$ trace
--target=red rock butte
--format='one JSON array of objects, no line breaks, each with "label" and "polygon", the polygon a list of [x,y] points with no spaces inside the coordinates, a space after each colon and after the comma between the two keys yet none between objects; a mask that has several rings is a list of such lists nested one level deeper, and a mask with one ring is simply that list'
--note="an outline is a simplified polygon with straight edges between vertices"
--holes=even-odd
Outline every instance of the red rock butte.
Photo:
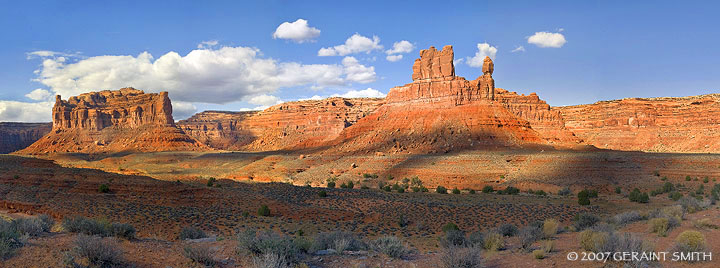
[{"label": "red rock butte", "polygon": [[151,151],[208,149],[204,145],[187,135],[175,126],[172,114],[172,106],[167,92],[155,93],[148,93],[132,88],[124,88],[116,91],[104,91],[87,93],[72,97],[64,102],[58,94],[52,112],[53,124],[52,131],[28,147],[17,153],[24,154],[40,154],[68,152],[101,153],[105,152],[136,151],[142,152]]}]

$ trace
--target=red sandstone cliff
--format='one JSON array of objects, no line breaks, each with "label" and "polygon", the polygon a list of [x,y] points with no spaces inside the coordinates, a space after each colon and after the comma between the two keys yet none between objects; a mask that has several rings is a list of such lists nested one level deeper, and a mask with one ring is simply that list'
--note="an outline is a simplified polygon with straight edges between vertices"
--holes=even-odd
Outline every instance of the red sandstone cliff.
[{"label": "red sandstone cliff", "polygon": [[208,145],[215,148],[234,150],[267,151],[274,150],[311,148],[324,145],[338,137],[339,133],[376,109],[385,101],[381,99],[363,98],[354,99],[332,98],[321,100],[312,100],[283,103],[258,112],[230,112],[208,111],[197,114],[186,120],[178,121],[178,126],[191,136]]},{"label": "red sandstone cliff", "polygon": [[598,102],[594,104],[560,107],[553,107],[553,110],[560,111],[565,121],[566,127],[587,143],[600,148],[619,150],[631,150],[657,152],[720,152],[720,93],[707,95],[684,97],[650,98],[633,98],[618,100]]},{"label": "red sandstone cliff", "polygon": [[52,123],[26,123],[4,122],[0,122],[0,154],[10,153],[27,147],[48,133],[52,127]]},{"label": "red sandstone cliff", "polygon": [[146,94],[142,91],[131,88],[126,88],[114,91],[106,91],[86,93],[70,98],[65,102],[57,95],[52,115],[53,119],[52,131],[28,147],[17,153],[24,154],[42,154],[64,152],[74,152],[95,153],[129,151],[158,151],[208,149],[175,126],[172,116],[172,107],[167,92]]}]

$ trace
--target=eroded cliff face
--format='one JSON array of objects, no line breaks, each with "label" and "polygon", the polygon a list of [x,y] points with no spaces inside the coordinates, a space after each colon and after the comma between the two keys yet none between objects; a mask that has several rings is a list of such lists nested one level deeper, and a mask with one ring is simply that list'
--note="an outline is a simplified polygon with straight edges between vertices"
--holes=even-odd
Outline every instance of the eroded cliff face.
[{"label": "eroded cliff face", "polygon": [[630,150],[654,152],[720,152],[720,93],[707,95],[684,97],[649,98],[635,98],[598,102],[593,104],[561,107],[553,107],[563,114],[566,127],[572,131],[586,143],[600,148],[618,150]]},{"label": "eroded cliff face", "polygon": [[178,126],[190,135],[210,146],[218,149],[261,151],[300,149],[321,146],[335,139],[342,130],[354,124],[361,118],[365,117],[385,102],[381,99],[363,98],[354,99],[336,98],[330,98],[322,100],[312,100],[283,103],[258,112],[230,112],[210,111],[199,113],[188,119],[178,122]]},{"label": "eroded cliff face", "polygon": [[208,149],[175,126],[172,116],[172,107],[167,92],[157,93],[148,93],[132,88],[124,88],[120,90],[93,92],[69,98],[66,102],[57,96],[52,115],[53,119],[52,131],[28,147],[17,153],[24,154],[44,154],[66,152],[101,153],[128,151],[162,151]]},{"label": "eroded cliff face", "polygon": [[0,154],[4,154],[13,152],[27,147],[48,133],[52,127],[52,123],[26,123],[4,122],[0,122]]}]

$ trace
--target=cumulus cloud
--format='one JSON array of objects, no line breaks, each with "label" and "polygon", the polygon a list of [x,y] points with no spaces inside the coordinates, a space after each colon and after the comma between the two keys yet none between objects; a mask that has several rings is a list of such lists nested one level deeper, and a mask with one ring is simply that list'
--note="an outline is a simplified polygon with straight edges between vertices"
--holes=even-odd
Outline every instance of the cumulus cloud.
[{"label": "cumulus cloud", "polygon": [[177,120],[181,120],[186,119],[193,115],[197,112],[197,107],[193,104],[188,102],[178,101],[172,101],[173,115],[173,119],[177,121]]},{"label": "cumulus cloud", "polygon": [[403,57],[403,55],[388,55],[387,57],[386,55],[386,60],[390,61],[391,62],[395,62],[401,60]]},{"label": "cumulus cloud", "polygon": [[38,102],[34,103],[11,101],[0,101],[0,122],[51,122],[52,114],[52,108],[55,102]]},{"label": "cumulus cloud", "polygon": [[376,80],[376,74],[374,71],[374,67],[368,67],[360,64],[356,58],[350,56],[343,58],[342,63],[344,67],[346,75],[346,80],[359,83],[368,83],[372,82]]},{"label": "cumulus cloud", "polygon": [[467,64],[472,67],[482,67],[486,56],[490,57],[494,61],[496,56],[497,48],[492,46],[487,43],[478,43],[477,46],[478,50],[475,55],[475,56],[467,58]]},{"label": "cumulus cloud", "polygon": [[219,41],[217,40],[210,40],[208,41],[204,41],[199,44],[198,45],[197,47],[198,49],[209,48],[213,47],[219,44]]},{"label": "cumulus cloud", "polygon": [[397,54],[408,53],[414,50],[415,46],[411,43],[409,41],[403,40],[402,41],[396,42],[393,44],[393,48],[385,51],[385,53],[389,55],[392,54]]},{"label": "cumulus cloud", "polygon": [[529,44],[533,44],[539,47],[544,48],[559,48],[563,46],[566,42],[564,35],[560,33],[540,32],[536,32],[535,34],[527,38]]},{"label": "cumulus cloud", "polygon": [[52,93],[44,89],[38,88],[25,95],[27,97],[33,100],[38,101],[48,100],[52,95]]},{"label": "cumulus cloud", "polygon": [[278,104],[283,103],[283,102],[279,97],[271,95],[264,94],[251,97],[247,100],[247,102],[255,105],[266,106],[270,106]]},{"label": "cumulus cloud", "polygon": [[318,52],[318,56],[343,56],[351,54],[364,52],[368,53],[374,50],[380,50],[384,47],[379,44],[380,40],[378,36],[373,36],[372,39],[361,35],[356,33],[345,41],[345,44],[339,45],[333,47],[321,48]]},{"label": "cumulus cloud", "polygon": [[298,100],[319,100],[331,97],[354,98],[385,98],[386,94],[372,88],[368,88],[363,90],[351,90],[345,93],[341,94],[333,94],[329,96],[323,96],[315,95],[309,98],[303,99]]},{"label": "cumulus cloud", "polygon": [[319,36],[321,31],[316,28],[308,26],[308,21],[303,19],[299,19],[294,22],[285,22],[278,26],[273,35],[273,39],[288,39],[298,43],[301,43],[309,41],[313,41],[313,39]]},{"label": "cumulus cloud", "polygon": [[271,93],[281,88],[304,86],[315,88],[348,85],[354,83],[369,83],[376,79],[374,68],[363,65],[352,57],[344,59],[341,64],[303,64],[295,62],[282,62],[269,58],[264,58],[259,49],[247,47],[222,47],[217,49],[207,48],[193,50],[184,56],[174,52],[167,53],[156,59],[147,51],[135,56],[115,56],[111,55],[91,57],[71,63],[66,62],[63,57],[44,57],[41,66],[36,72],[38,76],[35,80],[47,86],[53,92],[67,97],[87,92],[107,89],[112,90],[130,86],[151,92],[168,91],[173,101],[212,103],[220,104],[243,100],[247,97]]},{"label": "cumulus cloud", "polygon": [[511,53],[520,52],[524,52],[526,51],[524,47],[525,46],[518,46],[510,52],[513,52]]}]

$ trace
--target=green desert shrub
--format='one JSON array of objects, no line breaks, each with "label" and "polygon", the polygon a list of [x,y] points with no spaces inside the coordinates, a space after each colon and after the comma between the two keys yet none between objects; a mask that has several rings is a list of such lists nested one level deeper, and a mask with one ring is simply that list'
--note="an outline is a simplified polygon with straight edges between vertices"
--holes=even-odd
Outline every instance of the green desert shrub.
[{"label": "green desert shrub", "polygon": [[436,191],[436,193],[443,194],[447,194],[447,188],[446,188],[442,186],[437,186]]},{"label": "green desert shrub", "polygon": [[178,236],[179,239],[182,240],[195,239],[206,238],[207,234],[203,231],[197,228],[193,227],[185,227],[183,228],[182,228]]},{"label": "green desert shrub", "polygon": [[330,181],[332,182],[327,182],[327,188],[335,188],[336,185],[334,181]]},{"label": "green desert shrub", "polygon": [[494,191],[493,187],[489,185],[487,185],[483,187],[482,190],[483,193],[490,193]]},{"label": "green desert shrub", "polygon": [[453,194],[459,194],[462,192],[457,188],[453,188],[452,191]]},{"label": "green desert shrub", "polygon": [[686,253],[691,252],[698,252],[706,250],[706,242],[705,238],[701,233],[697,231],[690,230],[683,232],[676,237],[675,242],[673,249],[677,252],[682,252]]},{"label": "green desert shrub", "polygon": [[535,259],[544,259],[546,255],[546,253],[545,251],[541,249],[536,249],[538,250],[533,250],[532,254]]},{"label": "green desert shrub", "polygon": [[103,193],[108,193],[110,191],[109,186],[110,185],[104,184],[100,184],[98,188],[98,192]]},{"label": "green desert shrub", "polygon": [[126,265],[123,257],[123,253],[115,241],[109,238],[103,238],[96,236],[91,236],[82,234],[77,237],[74,243],[73,253],[79,258],[87,260],[91,267],[122,267]]},{"label": "green desert shrub", "polygon": [[505,245],[503,236],[501,234],[494,232],[488,232],[484,237],[483,249],[490,251],[496,251],[500,249],[504,248]]},{"label": "green desert shrub", "polygon": [[499,233],[504,236],[511,237],[516,235],[518,231],[517,225],[516,227],[515,225],[508,223],[502,225],[497,228],[498,233]]},{"label": "green desert shrub", "polygon": [[514,195],[519,193],[520,191],[519,189],[512,186],[507,186],[506,189],[498,191],[497,193],[503,195]]},{"label": "green desert shrub", "polygon": [[464,247],[462,248],[451,248],[445,249],[440,256],[441,268],[476,268],[483,267],[483,263],[482,254],[480,248],[476,247]]},{"label": "green desert shrub", "polygon": [[209,246],[203,245],[188,245],[183,248],[183,255],[194,262],[198,264],[204,265],[206,267],[212,267],[217,266],[218,262],[213,256],[214,252]]},{"label": "green desert shrub", "polygon": [[581,205],[586,206],[590,204],[589,194],[587,190],[583,190],[577,193],[578,200],[578,204]]},{"label": "green desert shrub", "polygon": [[443,232],[447,232],[453,230],[460,230],[460,228],[454,223],[451,222],[446,224],[442,227],[442,230]]},{"label": "green desert shrub", "polygon": [[629,200],[633,202],[642,203],[648,203],[649,201],[649,196],[647,193],[643,192],[641,192],[638,188],[634,188],[629,195]]},{"label": "green desert shrub", "polygon": [[208,180],[206,185],[209,187],[211,187],[215,184],[216,180],[216,178],[212,177],[211,176]]},{"label": "green desert shrub", "polygon": [[374,250],[382,253],[392,258],[400,259],[407,255],[411,253],[411,250],[406,247],[402,240],[394,236],[383,236],[373,241],[371,245]]},{"label": "green desert shrub", "polygon": [[559,226],[559,222],[557,220],[553,219],[547,219],[544,221],[543,228],[543,236],[546,238],[550,238],[557,234]]},{"label": "green desert shrub", "polygon": [[660,236],[667,236],[667,234],[670,228],[669,227],[669,220],[666,218],[653,218],[648,221],[649,228],[649,232],[658,234]]},{"label": "green desert shrub", "polygon": [[257,216],[269,216],[270,214],[270,210],[268,206],[266,205],[261,205],[261,206],[258,210],[257,214],[259,215]]},{"label": "green desert shrub", "polygon": [[327,197],[327,192],[323,190],[322,190],[318,192],[318,196],[321,197]]},{"label": "green desert shrub", "polygon": [[674,191],[669,194],[669,198],[674,201],[678,201],[679,199],[683,197],[683,194],[679,192],[675,191]]}]

